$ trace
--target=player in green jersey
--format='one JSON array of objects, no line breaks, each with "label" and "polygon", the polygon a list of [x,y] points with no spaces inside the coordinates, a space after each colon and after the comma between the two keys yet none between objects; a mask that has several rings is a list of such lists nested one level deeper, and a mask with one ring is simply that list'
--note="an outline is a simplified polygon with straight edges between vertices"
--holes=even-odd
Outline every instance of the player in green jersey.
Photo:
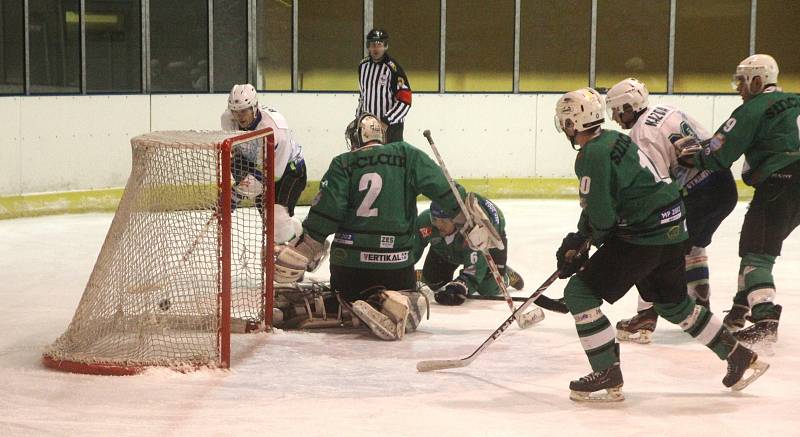
[{"label": "player in green jersey", "polygon": [[[441,305],[462,305],[469,294],[478,294],[486,296],[500,295],[501,291],[484,258],[479,252],[472,249],[458,232],[454,217],[435,202],[431,202],[430,209],[421,212],[417,220],[418,237],[420,243],[416,249],[416,259],[420,259],[426,246],[430,245],[421,274],[421,279],[435,291],[435,300]],[[505,218],[497,205],[482,196],[475,194],[477,202],[503,241],[503,249],[493,249],[489,252],[497,266],[500,274],[505,280],[507,285],[519,290],[524,287],[523,279],[519,274],[506,265],[508,245],[505,229]],[[454,274],[459,265],[463,267],[455,279]]]},{"label": "player in green jersey", "polygon": [[[386,340],[401,340],[407,330],[414,331],[424,314],[424,299],[416,290],[414,247],[416,240],[416,196],[423,194],[442,205],[444,209],[454,214],[458,209],[458,204],[440,167],[425,153],[405,142],[383,144],[385,134],[379,120],[371,114],[362,114],[347,127],[346,138],[351,150],[334,158],[320,183],[320,189],[303,224],[303,234],[297,242],[280,248],[275,265],[276,282],[293,282],[299,280],[308,268],[318,263],[325,251],[323,243],[329,235],[335,234],[330,252],[331,286],[357,317],[366,323],[377,336]],[[478,247],[488,241],[488,232],[482,224],[466,229],[470,242]]]},{"label": "player in green jersey", "polygon": [[[659,315],[669,321],[680,325],[682,329],[712,350],[719,358],[728,361],[728,370],[722,384],[739,391],[762,374],[768,365],[757,360],[756,354],[740,344],[711,312],[688,297],[685,276],[684,242],[687,238],[684,222],[684,207],[677,186],[668,180],[662,180],[648,158],[628,136],[612,130],[602,130],[604,108],[602,97],[592,88],[583,88],[563,95],[556,104],[556,124],[572,143],[580,146],[575,163],[582,209],[577,232],[568,234],[557,252],[558,267],[561,278],[571,277],[564,291],[566,303],[575,320],[577,331],[592,368],[592,373],[570,383],[571,399],[578,401],[623,401],[619,351],[613,327],[600,309],[603,300],[613,304],[635,285],[643,299],[653,302]],[[589,258],[575,254],[588,237],[600,248]],[[749,377],[743,377],[748,368],[754,370]],[[603,390],[608,393],[594,393]]]},{"label": "player in green jersey", "polygon": [[[800,105],[800,96],[782,92],[777,83],[779,69],[776,62],[770,55],[756,54],[745,59],[737,67],[733,83],[744,102],[717,131],[708,145],[698,152],[698,146],[688,140],[677,149],[682,161],[697,168],[715,170],[729,168],[740,156],[744,155],[743,181],[756,189],[745,218],[740,235],[739,254],[741,258],[739,271],[738,290],[733,301],[733,306],[723,322],[731,330],[742,329],[734,334],[744,342],[752,344],[764,341],[771,343],[776,341],[781,306],[773,303],[776,294],[772,271],[776,258],[780,255],[783,242],[800,223]],[[752,325],[744,329],[747,314]]]}]

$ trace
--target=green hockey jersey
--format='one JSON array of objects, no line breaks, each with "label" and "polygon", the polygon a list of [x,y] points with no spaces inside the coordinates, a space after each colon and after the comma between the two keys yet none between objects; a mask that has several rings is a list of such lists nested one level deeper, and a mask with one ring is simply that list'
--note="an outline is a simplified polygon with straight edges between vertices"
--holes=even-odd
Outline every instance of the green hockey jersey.
[{"label": "green hockey jersey", "polygon": [[428,155],[404,141],[383,145],[369,146],[342,154],[334,158],[320,183],[320,189],[313,201],[308,216],[303,223],[304,231],[317,241],[323,241],[329,234],[335,234],[331,248],[330,261],[332,265],[377,270],[392,270],[413,265],[417,215],[416,197],[422,194],[435,201],[448,211],[458,211],[457,202],[441,169]]},{"label": "green hockey jersey", "polygon": [[[442,235],[432,223],[430,210],[425,210],[418,216],[417,223],[419,242],[416,248],[415,259],[419,260],[422,256],[425,247],[430,244],[430,249],[453,264],[463,266],[458,276],[467,286],[469,294],[477,293],[483,295],[499,295],[500,290],[489,268],[488,264],[481,253],[470,248],[461,234],[457,232],[449,236]],[[477,194],[479,204],[500,235],[505,235],[505,220],[501,210],[492,202]],[[507,278],[503,278],[508,283]]]},{"label": "green hockey jersey", "polygon": [[795,162],[800,160],[800,96],[779,91],[774,88],[768,90],[755,96],[737,108],[726,122],[718,129],[708,145],[693,158],[696,167],[712,170],[727,168],[743,154],[746,160],[742,173],[743,181],[749,185],[756,186],[777,171]]},{"label": "green hockey jersey", "polygon": [[601,134],[583,146],[575,160],[575,170],[579,183],[580,202],[583,209],[578,226],[581,235],[591,236],[596,243],[601,243],[611,235],[634,244],[651,245],[673,244],[688,239],[684,223],[684,206],[677,186],[668,179],[661,179],[651,161],[627,135],[611,130],[603,130]]}]

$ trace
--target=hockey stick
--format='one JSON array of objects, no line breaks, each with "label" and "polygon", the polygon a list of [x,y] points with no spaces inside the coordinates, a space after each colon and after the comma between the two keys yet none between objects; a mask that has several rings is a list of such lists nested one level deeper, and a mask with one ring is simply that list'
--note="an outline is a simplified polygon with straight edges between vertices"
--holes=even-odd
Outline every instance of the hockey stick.
[{"label": "hockey stick", "polygon": [[[569,312],[565,304],[560,300],[551,298],[543,294],[536,300],[536,305],[546,310],[558,313],[565,314]],[[505,301],[505,298],[501,296],[486,296],[473,294],[466,297],[469,299],[474,300],[497,301]],[[513,296],[512,299],[515,302],[525,302],[528,298],[520,296]]]},{"label": "hockey stick", "polygon": [[[453,193],[464,216],[466,221],[466,225],[472,228],[474,224],[472,216],[463,201],[459,192],[456,187],[455,182],[451,176],[433,140],[430,130],[426,130],[422,133],[428,141]],[[515,306],[504,281],[488,249],[484,249],[480,251],[487,263],[494,279],[499,287],[512,314],[515,312]],[[519,327],[524,329],[529,327],[541,320],[536,312],[533,311],[526,314],[521,314],[519,318],[515,318]],[[462,226],[460,230],[465,239],[467,239],[465,228]]]},{"label": "hockey stick", "polygon": [[[560,271],[558,270],[547,278],[543,284],[519,307],[474,351],[468,356],[460,359],[444,360],[429,360],[417,362],[417,370],[420,372],[466,367],[470,364],[502,334],[530,304],[537,300],[548,287],[559,278]],[[591,244],[591,239],[587,239],[584,243],[578,250],[577,254],[581,254],[589,248]]]}]

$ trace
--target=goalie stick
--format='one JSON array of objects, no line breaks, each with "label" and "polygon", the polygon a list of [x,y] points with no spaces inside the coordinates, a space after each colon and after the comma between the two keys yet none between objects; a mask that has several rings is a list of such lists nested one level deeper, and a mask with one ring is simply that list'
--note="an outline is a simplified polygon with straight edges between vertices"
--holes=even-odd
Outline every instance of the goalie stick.
[{"label": "goalie stick", "polygon": [[[547,278],[543,284],[518,308],[474,351],[468,356],[460,359],[442,360],[428,360],[418,362],[416,367],[419,372],[426,372],[431,371],[465,367],[470,364],[499,337],[530,304],[537,300],[548,287],[559,278],[560,271],[558,270]],[[580,254],[589,249],[592,240],[588,238],[576,253]]]},{"label": "goalie stick", "polygon": [[[426,129],[423,134],[429,143],[455,197],[466,221],[466,225],[471,228],[474,224],[473,219],[468,209],[464,203],[458,190],[433,140],[430,130]],[[487,263],[494,279],[501,291],[513,315],[515,312],[515,306],[511,297],[495,263],[487,248],[480,251]],[[521,329],[525,329],[541,321],[542,313],[534,310],[528,313],[520,314],[514,318]],[[465,239],[467,238],[465,228],[462,226],[460,230]]]}]

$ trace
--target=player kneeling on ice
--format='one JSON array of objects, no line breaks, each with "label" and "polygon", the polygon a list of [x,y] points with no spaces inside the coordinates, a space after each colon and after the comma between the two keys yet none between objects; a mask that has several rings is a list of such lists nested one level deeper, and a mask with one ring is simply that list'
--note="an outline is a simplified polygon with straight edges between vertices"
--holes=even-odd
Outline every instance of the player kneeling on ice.
[{"label": "player kneeling on ice", "polygon": [[[417,260],[421,257],[425,246],[430,245],[422,270],[417,272],[418,279],[430,286],[435,292],[435,301],[443,305],[461,305],[470,293],[485,296],[498,296],[501,292],[500,287],[491,272],[488,264],[480,252],[473,250],[457,230],[464,224],[458,220],[464,215],[447,213],[437,202],[432,202],[429,210],[422,211],[417,220],[418,235],[420,243],[417,249]],[[491,223],[503,245],[503,249],[495,248],[488,251],[496,265],[505,284],[522,291],[525,282],[518,273],[506,265],[508,245],[505,229],[505,219],[500,209],[492,202],[475,193],[468,193],[465,202],[470,209],[483,216],[485,222]],[[460,266],[464,266],[458,276],[453,280],[454,271]]]},{"label": "player kneeling on ice", "polygon": [[[275,145],[274,176],[275,204],[273,205],[275,242],[279,244],[297,237],[301,227],[299,221],[293,218],[294,209],[307,181],[307,174],[301,146],[295,139],[284,116],[275,109],[259,105],[255,88],[249,84],[233,86],[228,99],[228,109],[221,115],[221,129],[228,131],[240,130],[251,131],[269,128],[273,128]],[[232,168],[235,185],[232,195],[232,209],[236,208],[245,198],[252,199],[263,217],[263,141],[254,140],[234,146]]]},{"label": "player kneeling on ice", "polygon": [[[684,246],[687,236],[684,224],[684,207],[677,185],[662,180],[655,172],[648,159],[628,136],[612,130],[601,130],[604,109],[602,97],[592,88],[583,88],[563,95],[556,104],[557,129],[565,134],[573,146],[579,145],[575,166],[582,210],[577,232],[568,234],[557,252],[558,267],[561,278],[571,277],[564,291],[566,303],[575,320],[577,331],[593,372],[570,383],[571,399],[578,401],[623,401],[619,350],[613,327],[600,309],[603,300],[613,304],[635,285],[643,299],[653,302],[657,313],[668,321],[676,324],[728,363],[727,373],[722,381],[725,386],[741,390],[761,375],[768,367],[755,353],[738,342],[708,308],[698,305],[688,296],[685,278]],[[588,237],[600,248],[590,257],[575,254]],[[602,390],[608,391],[600,396],[593,393]]]},{"label": "player kneeling on ice", "polygon": [[[613,86],[607,93],[606,102],[608,113],[623,129],[630,129],[630,137],[653,166],[655,173],[665,180],[671,178],[680,188],[684,203],[688,236],[685,253],[688,294],[699,304],[708,307],[710,294],[708,260],[705,248],[710,244],[714,232],[734,208],[738,199],[735,181],[729,168],[713,171],[686,167],[679,162],[675,152],[675,144],[689,137],[704,141],[711,137],[708,131],[691,116],[677,108],[667,105],[650,105],[648,91],[644,83],[629,77]],[[640,299],[637,313],[634,317],[617,322],[617,339],[649,344],[659,316],[651,303]]]},{"label": "player kneeling on ice", "polygon": [[[347,126],[346,137],[350,150],[334,158],[320,183],[320,189],[313,201],[308,216],[303,223],[303,234],[298,241],[281,248],[276,259],[275,274],[277,282],[293,282],[302,277],[304,271],[325,255],[323,243],[329,234],[334,234],[330,254],[331,288],[338,293],[339,301],[368,326],[377,337],[386,340],[400,340],[407,332],[415,330],[425,314],[427,298],[416,289],[414,246],[416,238],[414,224],[417,216],[416,199],[420,193],[441,204],[448,213],[454,213],[459,206],[442,171],[425,153],[405,142],[384,144],[384,132],[380,121],[372,114],[362,114]],[[471,240],[479,242],[488,239],[487,230],[478,225],[466,230]]]}]

